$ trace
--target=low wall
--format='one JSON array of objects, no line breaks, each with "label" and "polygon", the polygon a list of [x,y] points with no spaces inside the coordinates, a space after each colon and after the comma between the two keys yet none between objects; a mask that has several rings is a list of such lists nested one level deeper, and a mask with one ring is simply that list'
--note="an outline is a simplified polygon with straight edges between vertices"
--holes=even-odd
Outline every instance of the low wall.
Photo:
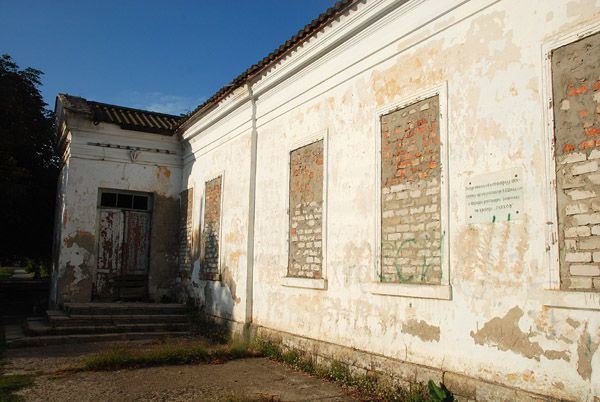
[{"label": "low wall", "polygon": [[[427,383],[430,379],[437,383],[443,383],[454,395],[458,401],[518,401],[522,402],[537,401],[558,401],[558,399],[467,376],[454,372],[412,363],[327,342],[304,337],[252,324],[245,324],[212,316],[205,317],[218,325],[226,328],[234,336],[239,336],[250,340],[258,337],[281,347],[285,350],[292,349],[319,366],[327,367],[336,361],[347,366],[351,373],[377,378],[381,382],[395,385],[406,388],[415,383]],[[595,402],[600,401],[596,397]]]},{"label": "low wall", "polygon": [[317,364],[323,366],[328,366],[334,361],[346,364],[351,372],[378,378],[382,381],[391,381],[393,384],[408,388],[411,383],[419,382],[425,383],[429,380],[439,383],[443,383],[455,396],[457,400],[474,401],[553,401],[558,400],[553,398],[462,375],[454,372],[446,371],[431,367],[419,365],[326,342],[299,336],[258,326],[252,326],[252,335],[260,337],[288,349],[294,349]]}]

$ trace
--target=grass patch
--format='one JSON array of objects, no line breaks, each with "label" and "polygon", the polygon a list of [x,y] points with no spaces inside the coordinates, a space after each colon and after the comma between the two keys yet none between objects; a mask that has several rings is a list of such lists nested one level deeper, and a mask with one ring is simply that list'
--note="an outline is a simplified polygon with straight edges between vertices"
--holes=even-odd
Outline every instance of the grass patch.
[{"label": "grass patch", "polygon": [[121,347],[115,347],[92,355],[85,359],[82,367],[75,368],[69,371],[109,371],[130,368],[135,368],[166,365],[177,365],[202,363],[221,362],[239,358],[257,356],[245,343],[232,340],[229,344],[210,350],[200,344],[193,345],[185,344],[164,344],[145,349],[128,349]]},{"label": "grass patch", "polygon": [[281,347],[263,339],[256,338],[253,347],[259,354],[290,365],[298,369],[321,378],[337,382],[357,394],[363,399],[371,401],[392,402],[450,402],[454,400],[452,393],[446,389],[444,385],[438,386],[430,380],[427,385],[420,383],[412,383],[407,389],[380,383],[375,377],[352,372],[348,366],[340,362],[334,362],[326,367],[315,364],[310,358],[304,357],[294,350],[283,351]]},{"label": "grass patch", "polygon": [[7,363],[4,357],[4,335],[1,325],[0,328],[0,402],[17,402],[23,399],[13,394],[15,392],[32,385],[34,381],[34,375],[5,375],[4,370]]},{"label": "grass patch", "polygon": [[12,402],[19,401],[23,399],[13,394],[13,393],[21,389],[28,387],[32,385],[34,381],[34,376],[30,375],[0,375],[0,402]]}]

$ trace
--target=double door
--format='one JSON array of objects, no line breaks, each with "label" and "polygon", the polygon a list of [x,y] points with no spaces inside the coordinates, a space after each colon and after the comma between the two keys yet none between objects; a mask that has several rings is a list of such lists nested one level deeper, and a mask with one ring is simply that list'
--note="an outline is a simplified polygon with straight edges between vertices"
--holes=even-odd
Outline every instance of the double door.
[{"label": "double door", "polygon": [[94,292],[94,299],[99,300],[140,299],[145,298],[147,291],[147,282],[149,259],[151,216],[150,210],[131,210],[119,208],[101,207],[99,211],[99,227],[97,265]]}]

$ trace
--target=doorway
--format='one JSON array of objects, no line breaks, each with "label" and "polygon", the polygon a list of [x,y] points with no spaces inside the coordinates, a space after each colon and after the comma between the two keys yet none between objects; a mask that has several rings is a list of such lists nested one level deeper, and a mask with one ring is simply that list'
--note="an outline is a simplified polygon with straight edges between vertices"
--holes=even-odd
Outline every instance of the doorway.
[{"label": "doorway", "polygon": [[107,189],[100,189],[98,200],[98,253],[96,275],[94,283],[94,299],[102,301],[129,300],[144,300],[147,296],[147,292],[152,204],[152,194],[146,193]]}]

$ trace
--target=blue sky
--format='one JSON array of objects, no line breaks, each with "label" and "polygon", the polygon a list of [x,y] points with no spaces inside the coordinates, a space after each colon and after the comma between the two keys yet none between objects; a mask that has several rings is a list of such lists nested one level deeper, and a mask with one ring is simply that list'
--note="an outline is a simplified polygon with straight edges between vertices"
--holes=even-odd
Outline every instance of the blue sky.
[{"label": "blue sky", "polygon": [[335,0],[206,0],[191,1],[169,0],[67,0],[0,0],[0,53],[9,53],[21,68],[32,67],[44,71],[42,92],[51,109],[57,93],[64,92],[98,101],[177,114],[190,111],[250,66],[260,60],[335,2]]}]

